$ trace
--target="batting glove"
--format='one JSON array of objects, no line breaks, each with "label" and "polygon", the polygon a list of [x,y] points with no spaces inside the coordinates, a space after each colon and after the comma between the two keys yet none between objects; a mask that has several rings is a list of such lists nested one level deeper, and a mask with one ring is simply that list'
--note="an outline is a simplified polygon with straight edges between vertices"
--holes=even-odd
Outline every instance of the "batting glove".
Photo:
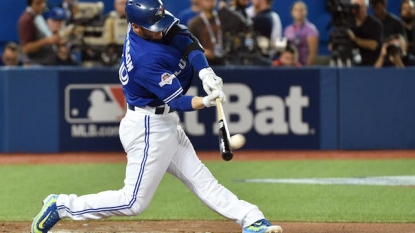
[{"label": "batting glove", "polygon": [[213,90],[210,94],[204,97],[203,98],[203,104],[207,107],[217,106],[216,105],[216,99],[219,98],[222,103],[226,101],[226,97],[223,91],[219,90]]},{"label": "batting glove", "polygon": [[222,90],[223,83],[222,78],[218,77],[210,67],[209,68],[205,68],[199,71],[199,76],[202,82],[203,86],[203,88],[207,94],[209,94],[214,90]]}]

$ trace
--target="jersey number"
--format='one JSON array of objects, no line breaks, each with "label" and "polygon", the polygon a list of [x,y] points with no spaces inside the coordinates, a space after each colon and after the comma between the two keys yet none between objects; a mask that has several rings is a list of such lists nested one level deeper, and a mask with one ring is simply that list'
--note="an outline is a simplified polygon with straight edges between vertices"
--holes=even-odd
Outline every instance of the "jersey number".
[{"label": "jersey number", "polygon": [[119,78],[122,84],[122,85],[126,85],[128,83],[129,79],[128,72],[126,67],[124,63],[125,62],[123,62],[120,67],[119,70]]}]

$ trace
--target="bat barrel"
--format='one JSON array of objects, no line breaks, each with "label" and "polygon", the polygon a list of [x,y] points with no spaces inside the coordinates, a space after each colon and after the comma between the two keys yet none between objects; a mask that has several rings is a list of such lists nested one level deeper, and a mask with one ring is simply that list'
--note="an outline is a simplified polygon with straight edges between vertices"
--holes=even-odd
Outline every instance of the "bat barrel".
[{"label": "bat barrel", "polygon": [[230,144],[230,138],[229,131],[224,113],[222,105],[219,98],[217,98],[216,100],[217,106],[216,104],[217,109],[218,119],[219,133],[218,138],[219,136],[219,142],[221,155],[223,159],[223,160],[228,161],[232,159],[233,155]]}]

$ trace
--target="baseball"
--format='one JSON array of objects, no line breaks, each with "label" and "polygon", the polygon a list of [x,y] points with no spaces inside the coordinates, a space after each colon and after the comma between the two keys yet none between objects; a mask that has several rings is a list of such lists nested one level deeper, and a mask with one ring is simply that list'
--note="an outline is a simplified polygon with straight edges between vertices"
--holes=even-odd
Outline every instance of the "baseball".
[{"label": "baseball", "polygon": [[230,145],[232,150],[241,148],[243,145],[244,147],[244,145],[246,141],[245,137],[241,134],[237,134],[230,137]]}]

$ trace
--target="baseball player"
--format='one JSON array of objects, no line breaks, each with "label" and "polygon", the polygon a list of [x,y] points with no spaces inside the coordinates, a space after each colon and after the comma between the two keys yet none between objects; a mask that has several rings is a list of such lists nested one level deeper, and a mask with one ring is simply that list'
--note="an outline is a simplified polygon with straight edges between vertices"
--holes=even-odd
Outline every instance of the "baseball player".
[{"label": "baseball player", "polygon": [[[124,45],[119,72],[119,77],[122,84],[128,107],[126,114],[120,124],[120,139],[127,156],[126,176],[123,189],[81,196],[62,194],[58,195],[52,194],[47,197],[39,214],[34,218],[31,229],[32,233],[47,232],[62,218],[77,220],[101,219],[113,216],[135,216],[143,212],[149,204],[162,178],[166,171],[179,179],[204,203],[214,211],[242,226],[242,233],[282,233],[281,226],[272,226],[256,206],[240,199],[220,184],[198,158],[192,145],[179,124],[178,111],[192,111],[215,105],[215,98],[225,102],[225,95],[222,90],[222,81],[208,65],[201,46],[185,26],[179,24],[179,20],[165,10],[161,0],[127,0],[126,13],[129,26]],[[191,85],[194,68],[198,73],[207,96],[203,97],[184,95]]]}]

